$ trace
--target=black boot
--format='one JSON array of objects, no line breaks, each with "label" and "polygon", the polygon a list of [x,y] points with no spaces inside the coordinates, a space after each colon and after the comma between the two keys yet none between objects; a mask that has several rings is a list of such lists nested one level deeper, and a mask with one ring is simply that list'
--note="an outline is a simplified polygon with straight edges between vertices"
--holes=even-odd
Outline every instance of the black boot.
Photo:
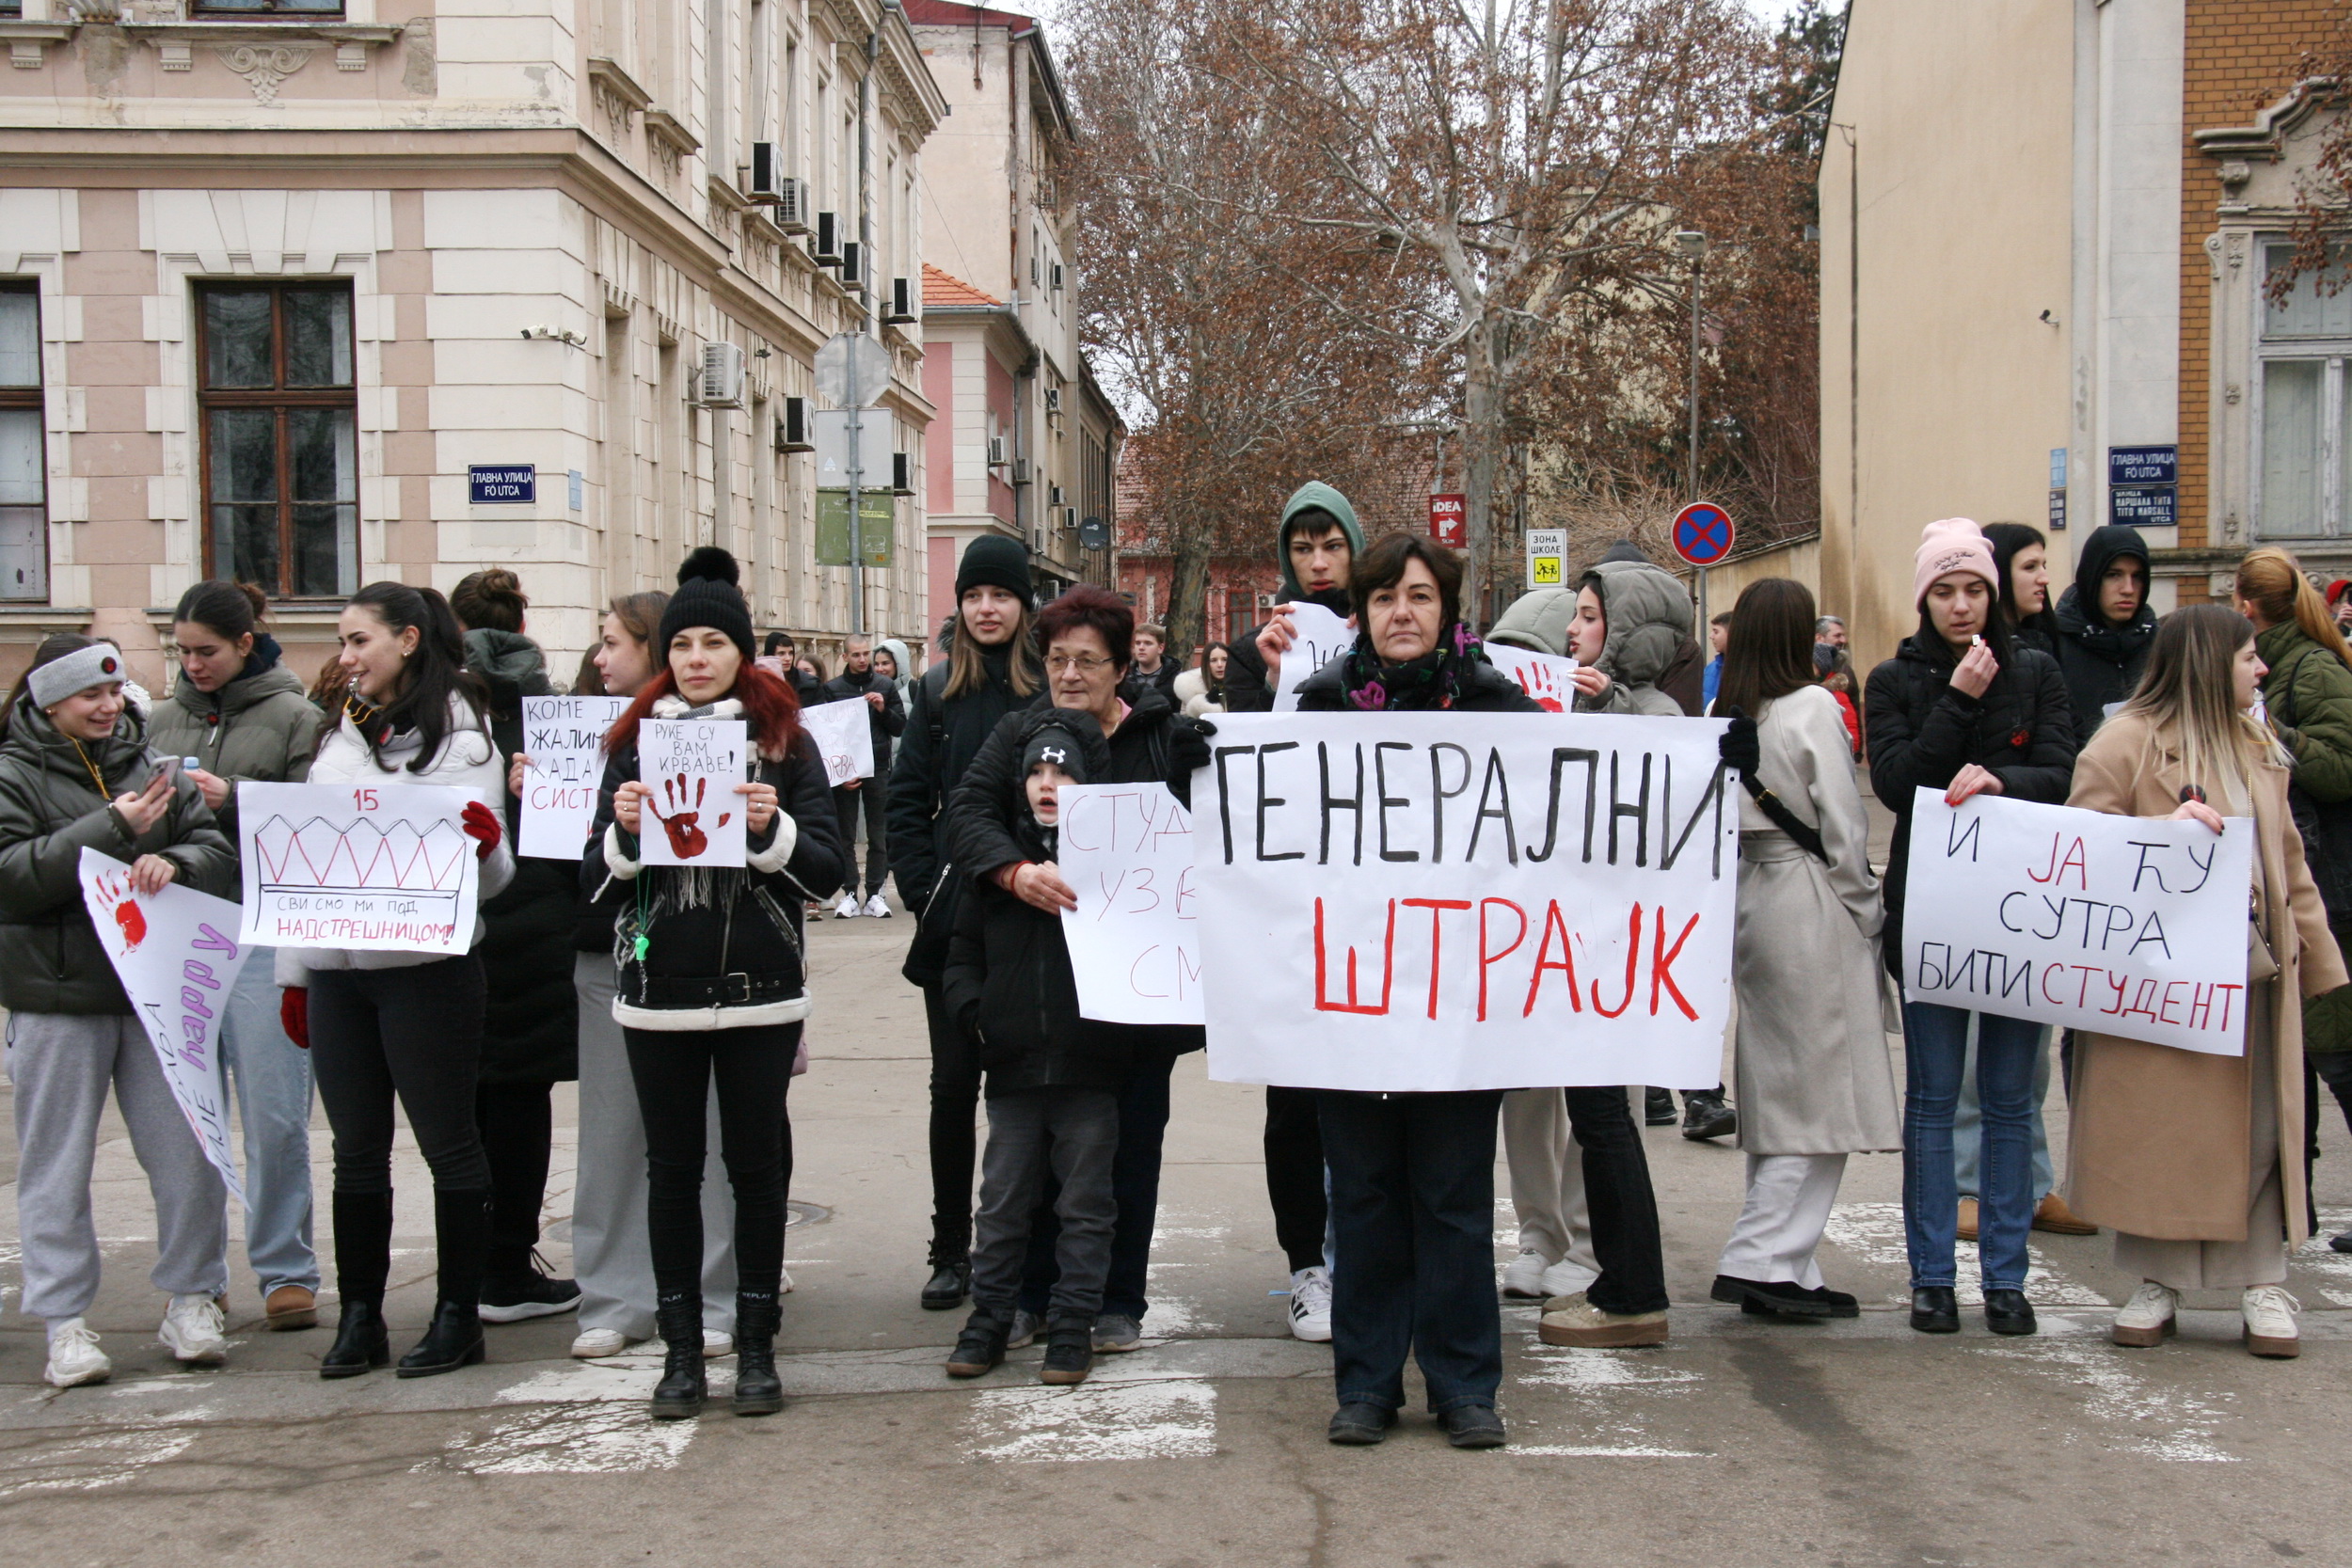
[{"label": "black boot", "polygon": [[1048,1385],[1070,1386],[1083,1383],[1089,1373],[1092,1357],[1092,1314],[1057,1314],[1050,1321],[1047,1332],[1047,1349],[1041,1367],[1041,1382]]},{"label": "black boot", "polygon": [[963,1302],[970,1289],[971,1268],[967,1253],[961,1249],[950,1251],[944,1243],[934,1241],[930,1259],[933,1271],[920,1293],[920,1306],[927,1310],[946,1310],[954,1308]]},{"label": "black boot", "polygon": [[392,1194],[353,1194],[337,1191],[332,1195],[331,1207],[341,1317],[336,1339],[320,1363],[320,1376],[328,1379],[354,1377],[388,1364],[390,1358],[382,1306],[388,1277],[393,1208]]},{"label": "black boot", "polygon": [[1955,1288],[1947,1286],[1914,1288],[1909,1325],[1918,1332],[1944,1334],[1958,1333],[1960,1328]]},{"label": "black boot", "polygon": [[1683,1136],[1695,1142],[1734,1134],[1737,1131],[1737,1114],[1726,1102],[1721,1087],[1710,1091],[1690,1092],[1684,1095]]},{"label": "black boot", "polygon": [[1995,1334],[2016,1336],[2031,1335],[2037,1332],[2036,1312],[2020,1289],[1987,1289],[1982,1292],[1987,1329]]},{"label": "black boot", "polygon": [[1010,1324],[1008,1319],[998,1317],[984,1307],[975,1309],[961,1332],[946,1366],[947,1375],[959,1378],[977,1377],[985,1374],[1002,1362],[1006,1354]]},{"label": "black boot", "polygon": [[[657,1304],[658,1331],[667,1350],[663,1374],[653,1393],[648,1413],[654,1419],[678,1419],[698,1417],[704,1408],[707,1393],[702,1335],[702,1302],[698,1291],[660,1298]],[[746,1325],[739,1320],[738,1334],[742,1334]]]},{"label": "black boot", "polygon": [[784,1395],[774,1364],[773,1338],[780,1323],[780,1302],[774,1293],[739,1292],[736,1336],[737,1371],[731,1408],[738,1417],[774,1414],[783,1409]]},{"label": "black boot", "polygon": [[1644,1122],[1647,1126],[1674,1126],[1678,1120],[1672,1091],[1663,1087],[1650,1086],[1645,1089]]},{"label": "black boot", "polygon": [[484,1361],[486,1351],[478,1309],[488,1243],[490,1194],[485,1189],[436,1192],[437,1279],[436,1309],[424,1338],[400,1360],[395,1374],[404,1378],[436,1375]]}]

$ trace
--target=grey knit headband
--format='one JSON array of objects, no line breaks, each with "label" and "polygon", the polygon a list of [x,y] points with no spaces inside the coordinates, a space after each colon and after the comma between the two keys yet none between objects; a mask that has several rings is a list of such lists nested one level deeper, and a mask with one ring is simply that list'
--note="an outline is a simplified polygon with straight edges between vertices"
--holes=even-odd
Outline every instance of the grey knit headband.
[{"label": "grey knit headband", "polygon": [[35,705],[44,710],[79,691],[111,682],[121,682],[125,677],[123,658],[115,647],[100,641],[33,669],[28,676],[28,690]]}]

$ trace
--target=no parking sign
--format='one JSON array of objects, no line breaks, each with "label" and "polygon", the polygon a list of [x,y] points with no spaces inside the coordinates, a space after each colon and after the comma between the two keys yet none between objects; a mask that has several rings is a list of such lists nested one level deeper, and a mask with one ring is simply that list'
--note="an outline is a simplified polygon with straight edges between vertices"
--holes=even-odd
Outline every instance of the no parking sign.
[{"label": "no parking sign", "polygon": [[1705,567],[1717,563],[1730,553],[1736,535],[1733,520],[1727,511],[1713,503],[1700,501],[1686,506],[1677,515],[1672,529],[1672,543],[1678,556],[1694,566]]}]

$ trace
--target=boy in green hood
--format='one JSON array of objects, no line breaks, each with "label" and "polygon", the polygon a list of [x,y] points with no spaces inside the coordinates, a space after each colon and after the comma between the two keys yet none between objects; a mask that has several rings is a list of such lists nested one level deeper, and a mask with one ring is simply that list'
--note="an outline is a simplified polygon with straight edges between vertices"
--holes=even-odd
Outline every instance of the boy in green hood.
[{"label": "boy in green hood", "polygon": [[[1281,601],[1313,603],[1343,617],[1351,613],[1347,584],[1354,558],[1364,546],[1363,533],[1353,506],[1343,493],[1323,482],[1308,482],[1294,492],[1285,504],[1277,538]],[[1232,641],[1228,673],[1229,712],[1270,712],[1282,652],[1291,643],[1290,616],[1280,608],[1272,619]]]}]

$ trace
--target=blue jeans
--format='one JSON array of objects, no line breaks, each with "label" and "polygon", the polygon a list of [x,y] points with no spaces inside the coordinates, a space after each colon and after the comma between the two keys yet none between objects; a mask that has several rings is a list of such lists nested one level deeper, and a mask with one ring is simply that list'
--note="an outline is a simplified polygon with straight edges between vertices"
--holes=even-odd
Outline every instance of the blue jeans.
[{"label": "blue jeans", "polygon": [[[1959,1092],[1953,1128],[1957,1191],[1964,1197],[1979,1197],[1979,1172],[1980,1147],[1980,1113],[1975,1085],[1976,1028],[1972,1024]],[[2054,1168],[2049,1149],[2043,1108],[2051,1077],[2050,1030],[2046,1026],[2039,1030],[2031,1091],[2033,1106],[2031,1127],[2032,1199],[2037,1206],[2055,1187]]]},{"label": "blue jeans", "polygon": [[2022,1289],[2027,1265],[2026,1246],[2033,1209],[2030,1152],[2031,1086],[2041,1038],[2041,1027],[2027,1022],[1928,1003],[1904,1003],[1907,1080],[1904,1160],[1904,1212],[1913,1288],[1949,1287],[1956,1283],[1954,1259],[1958,1200],[1952,1145],[1954,1117],[1972,1019],[1979,1024],[1975,1072],[1980,1109],[1979,1250],[1984,1289]]},{"label": "blue jeans", "polygon": [[244,1174],[246,1196],[246,1251],[263,1295],[289,1283],[316,1291],[322,1279],[314,1249],[310,1127],[312,1101],[311,1057],[286,1036],[279,1020],[280,991],[274,979],[272,948],[256,951],[243,967],[229,997],[220,1037],[220,1058],[235,1091],[244,1137]]},{"label": "blue jeans", "polygon": [[[1140,1067],[1119,1098],[1119,1142],[1110,1171],[1117,1215],[1100,1313],[1126,1317],[1140,1323],[1148,1312],[1148,1270],[1154,1233],[1164,1136],[1169,1115],[1169,1082],[1174,1060],[1165,1057]],[[1058,1180],[1047,1180],[1033,1221],[1018,1306],[1043,1319],[1059,1275],[1057,1254],[1059,1235]]]},{"label": "blue jeans", "polygon": [[1364,1402],[1395,1412],[1404,1405],[1403,1368],[1409,1353],[1422,1371],[1430,1411],[1437,1416],[1465,1406],[1493,1407],[1502,1370],[1499,1307],[1494,1283],[1493,1166],[1501,1090],[1383,1095],[1318,1090],[1338,1247],[1332,1314],[1335,1392],[1339,1404]]}]

